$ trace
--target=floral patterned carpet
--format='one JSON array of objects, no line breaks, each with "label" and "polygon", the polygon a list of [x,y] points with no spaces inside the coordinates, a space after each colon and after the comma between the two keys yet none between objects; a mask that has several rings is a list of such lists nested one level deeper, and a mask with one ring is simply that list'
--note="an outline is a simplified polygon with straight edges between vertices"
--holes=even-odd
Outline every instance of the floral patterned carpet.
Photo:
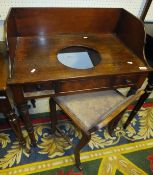
[{"label": "floral patterned carpet", "polygon": [[[92,134],[91,142],[86,146],[85,146],[81,153],[81,159],[83,166],[83,171],[80,172],[75,166],[74,163],[73,150],[71,145],[57,132],[53,135],[50,128],[50,117],[48,113],[31,115],[34,125],[35,135],[38,143],[36,147],[31,147],[28,135],[23,127],[22,131],[26,140],[26,145],[27,149],[24,149],[19,146],[14,134],[1,118],[0,122],[3,127],[0,131],[0,175],[32,174],[45,175],[117,175],[126,174],[128,175],[153,174],[153,99],[148,99],[130,125],[126,130],[123,130],[122,123],[126,120],[133,105],[130,106],[115,130],[112,138],[107,131],[107,127]],[[60,119],[58,125],[62,131],[69,135],[73,143],[77,143],[82,134],[78,131],[74,126],[66,117],[64,114],[60,113],[59,116]]]}]

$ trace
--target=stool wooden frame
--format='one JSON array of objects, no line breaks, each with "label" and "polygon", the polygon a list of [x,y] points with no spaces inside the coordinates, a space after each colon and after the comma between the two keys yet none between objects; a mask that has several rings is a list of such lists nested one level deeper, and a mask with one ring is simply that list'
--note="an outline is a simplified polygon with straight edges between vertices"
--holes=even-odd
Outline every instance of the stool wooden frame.
[{"label": "stool wooden frame", "polygon": [[[81,130],[82,136],[81,140],[80,141],[76,146],[74,150],[74,154],[76,165],[79,169],[83,169],[81,168],[80,155],[80,150],[90,141],[91,137],[91,133],[96,130],[101,128],[109,124],[112,120],[116,118],[134,101],[141,96],[144,92],[143,90],[139,90],[136,94],[129,97],[122,103],[119,105],[113,110],[104,118],[95,125],[90,128],[91,129],[86,129],[84,121],[88,120],[88,115],[87,118],[83,118],[86,120],[82,120],[82,122],[79,120],[78,119],[77,114],[70,109],[64,102],[63,100],[62,102],[58,99],[60,99],[60,97],[56,97],[50,98],[51,114],[51,115],[53,119],[52,124],[52,128],[55,133],[57,121],[56,112],[56,104],[64,111],[77,127]],[[73,100],[72,102],[70,101],[69,103],[73,103]],[[111,108],[110,109],[111,111]]]}]

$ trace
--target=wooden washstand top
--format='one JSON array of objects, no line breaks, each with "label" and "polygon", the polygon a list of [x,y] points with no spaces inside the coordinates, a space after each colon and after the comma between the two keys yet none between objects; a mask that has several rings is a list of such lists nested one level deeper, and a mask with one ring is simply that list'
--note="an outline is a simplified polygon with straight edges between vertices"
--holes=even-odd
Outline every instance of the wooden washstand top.
[{"label": "wooden washstand top", "polygon": [[[12,66],[11,77],[7,83],[12,84],[34,83],[38,82],[74,79],[93,77],[107,77],[123,75],[146,75],[151,69],[147,64],[144,55],[144,46],[145,34],[143,24],[135,17],[126,11],[122,9],[73,8],[12,8],[8,16],[7,23],[7,33],[8,47]],[[60,50],[66,47],[73,46],[79,46],[77,45],[85,46],[97,50],[102,58],[99,64],[92,68],[83,70],[75,69],[67,67],[59,62],[57,58],[57,55]]]}]

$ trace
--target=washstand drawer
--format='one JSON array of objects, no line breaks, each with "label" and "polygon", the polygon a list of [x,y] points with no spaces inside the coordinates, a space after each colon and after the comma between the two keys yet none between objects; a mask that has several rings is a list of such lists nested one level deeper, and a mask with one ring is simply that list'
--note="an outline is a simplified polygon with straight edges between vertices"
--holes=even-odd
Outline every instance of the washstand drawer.
[{"label": "washstand drawer", "polygon": [[45,83],[33,84],[24,85],[23,88],[24,92],[31,92],[40,91],[54,89],[54,84],[51,82],[47,83],[49,82],[46,83],[45,81]]},{"label": "washstand drawer", "polygon": [[24,96],[26,98],[34,98],[45,97],[55,94],[55,90],[54,86],[55,87],[53,82],[47,82],[36,84],[31,84],[25,85],[23,86]]},{"label": "washstand drawer", "polygon": [[91,78],[70,80],[60,81],[58,87],[58,93],[62,93],[69,92],[79,91],[95,89],[102,89],[122,87],[134,86],[139,79],[141,78],[140,75],[135,75],[137,76],[131,76],[133,77],[127,76],[116,76],[108,78],[99,78],[101,77]]}]

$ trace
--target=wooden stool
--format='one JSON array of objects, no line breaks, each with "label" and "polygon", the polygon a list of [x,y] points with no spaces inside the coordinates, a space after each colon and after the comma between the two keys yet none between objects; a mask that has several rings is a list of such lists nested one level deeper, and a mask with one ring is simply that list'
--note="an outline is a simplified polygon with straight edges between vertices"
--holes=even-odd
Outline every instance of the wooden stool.
[{"label": "wooden stool", "polygon": [[78,145],[76,145],[74,152],[75,159],[76,163],[76,166],[80,169],[81,169],[80,154],[80,150],[90,141],[91,137],[91,132],[92,132],[105,126],[127,108],[130,103],[131,103],[143,94],[144,92],[143,90],[139,90],[136,94],[129,97],[125,97],[121,94],[118,92],[114,90],[106,90],[108,91],[103,91],[86,93],[71,95],[55,97],[51,98],[50,101],[51,108],[52,118],[54,118],[52,125],[53,129],[55,129],[57,120],[55,112],[56,112],[56,104],[58,104],[61,108],[81,131],[82,133],[82,137]]}]

